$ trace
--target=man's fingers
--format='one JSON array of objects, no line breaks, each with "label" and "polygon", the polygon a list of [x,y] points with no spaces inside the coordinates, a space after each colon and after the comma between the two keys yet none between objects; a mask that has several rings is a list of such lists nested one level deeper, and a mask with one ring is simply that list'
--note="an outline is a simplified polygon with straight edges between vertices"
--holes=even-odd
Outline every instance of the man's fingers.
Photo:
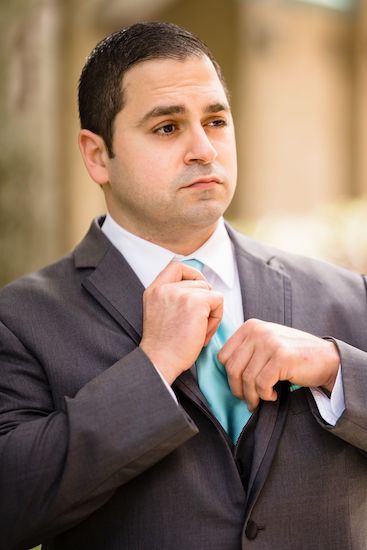
[{"label": "man's fingers", "polygon": [[223,316],[223,296],[220,292],[210,291],[208,294],[208,300],[210,311],[208,318],[207,334],[205,340],[204,345],[208,345],[207,344],[218,328]]},{"label": "man's fingers", "polygon": [[[182,280],[176,283],[173,284],[177,285],[181,288],[200,288],[206,290],[210,290],[213,288],[212,287],[209,282],[205,279],[199,279],[195,280],[189,279],[191,280]],[[169,284],[171,283],[167,283],[165,284]]]},{"label": "man's fingers", "polygon": [[218,354],[218,358],[221,363],[225,365],[228,360],[236,351],[239,348],[243,349],[242,345],[246,337],[244,327],[244,323],[236,331],[227,341],[222,348]]},{"label": "man's fingers", "polygon": [[219,326],[222,319],[223,313],[223,300],[220,300],[216,307],[212,310],[208,319],[207,333],[205,338],[204,347],[208,344],[210,340],[217,330]]},{"label": "man's fingers", "polygon": [[254,410],[259,405],[260,399],[267,401],[276,401],[277,395],[273,388],[278,380],[277,375],[274,370],[274,366],[270,358],[264,365],[264,357],[257,358],[255,354],[249,365],[243,372],[242,378],[244,398],[250,410]]},{"label": "man's fingers", "polygon": [[202,280],[206,281],[204,275],[198,270],[194,268],[176,260],[172,260],[161,272],[156,278],[153,282],[151,286],[159,286],[166,283],[183,281],[184,280]]},{"label": "man's fingers", "polygon": [[221,350],[218,355],[218,359],[224,364],[227,374],[229,385],[233,394],[240,399],[244,399],[243,385],[243,381],[242,379],[243,373],[251,359],[253,352],[253,347],[250,345],[246,345],[246,342],[242,342],[225,361],[222,361],[223,355]]},{"label": "man's fingers", "polygon": [[258,373],[255,379],[255,388],[258,395],[261,399],[268,401],[275,401],[277,397],[277,393],[274,389],[275,384],[280,380],[280,372],[274,363],[274,361],[270,358],[269,360]]},{"label": "man's fingers", "polygon": [[[276,399],[276,393],[272,388],[278,380],[278,376],[275,371],[274,365],[271,361],[271,351],[262,348],[260,351],[251,339],[245,337],[240,344],[236,347],[237,341],[242,339],[244,335],[243,331],[238,331],[231,340],[227,342],[218,356],[219,360],[225,358],[224,364],[227,372],[228,380],[232,393],[238,398],[245,400],[250,410],[254,410],[258,406],[260,399],[272,401]],[[227,354],[232,351],[230,355]]]}]

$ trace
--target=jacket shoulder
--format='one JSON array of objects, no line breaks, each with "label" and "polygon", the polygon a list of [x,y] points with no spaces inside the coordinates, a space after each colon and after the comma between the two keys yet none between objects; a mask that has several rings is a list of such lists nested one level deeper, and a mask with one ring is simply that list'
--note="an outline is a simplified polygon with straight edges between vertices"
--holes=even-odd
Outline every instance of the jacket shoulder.
[{"label": "jacket shoulder", "polygon": [[227,227],[231,238],[234,243],[235,249],[238,254],[250,255],[256,260],[264,263],[275,268],[277,267],[290,275],[309,278],[318,278],[327,277],[330,283],[330,277],[342,280],[349,281],[354,284],[358,282],[363,284],[364,275],[347,269],[347,268],[332,263],[328,261],[285,251],[257,240],[241,233],[228,226]]}]

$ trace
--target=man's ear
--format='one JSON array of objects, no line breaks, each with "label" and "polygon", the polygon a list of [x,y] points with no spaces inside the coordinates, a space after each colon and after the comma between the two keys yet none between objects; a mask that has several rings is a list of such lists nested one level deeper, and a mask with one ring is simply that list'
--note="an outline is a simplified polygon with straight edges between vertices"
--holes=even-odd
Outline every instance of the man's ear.
[{"label": "man's ear", "polygon": [[98,184],[103,185],[109,182],[108,163],[109,158],[107,149],[103,139],[98,135],[86,129],[82,129],[79,134],[79,147],[87,170],[91,178]]}]

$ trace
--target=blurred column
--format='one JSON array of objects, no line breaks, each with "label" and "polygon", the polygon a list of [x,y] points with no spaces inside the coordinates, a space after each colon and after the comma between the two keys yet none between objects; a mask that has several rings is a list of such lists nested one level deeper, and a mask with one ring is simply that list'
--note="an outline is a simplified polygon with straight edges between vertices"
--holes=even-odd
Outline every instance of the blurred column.
[{"label": "blurred column", "polygon": [[95,0],[86,1],[64,0],[60,4],[62,11],[62,39],[60,65],[60,72],[61,76],[59,94],[62,104],[62,111],[63,115],[60,122],[62,168],[63,218],[63,245],[65,252],[72,248],[86,232],[93,217],[99,213],[103,213],[105,209],[102,190],[88,176],[79,152],[78,143],[79,122],[77,100],[79,74],[87,56],[101,36],[96,27],[94,15]]},{"label": "blurred column", "polygon": [[357,194],[367,194],[367,2],[364,0],[360,0],[358,10],[356,30],[356,68],[357,80],[355,102],[355,113],[356,143],[356,181],[355,190]]},{"label": "blurred column", "polygon": [[257,219],[266,214],[303,213],[315,206],[348,193],[352,172],[351,134],[352,128],[351,110],[353,87],[352,68],[353,18],[344,12],[318,7],[293,0],[238,0],[241,20],[242,59],[239,69],[238,109],[240,114],[237,125],[239,141],[240,184],[236,202],[237,216]]},{"label": "blurred column", "polygon": [[30,270],[35,269],[59,255],[61,249],[60,236],[60,219],[59,126],[58,121],[59,13],[57,0],[32,0],[26,4],[21,0],[14,0],[1,7],[0,30],[0,58],[1,82],[0,114],[2,125],[0,141],[0,285]]}]

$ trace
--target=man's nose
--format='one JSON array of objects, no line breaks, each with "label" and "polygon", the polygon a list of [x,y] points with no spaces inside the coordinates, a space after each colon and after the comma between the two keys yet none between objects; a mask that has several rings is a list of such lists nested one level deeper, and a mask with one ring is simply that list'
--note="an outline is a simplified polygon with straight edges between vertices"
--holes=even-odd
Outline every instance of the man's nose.
[{"label": "man's nose", "polygon": [[184,162],[188,164],[196,162],[204,164],[208,164],[213,162],[217,157],[218,153],[207,135],[204,128],[201,125],[200,128],[196,128],[192,130],[188,139],[187,150],[184,158]]}]

